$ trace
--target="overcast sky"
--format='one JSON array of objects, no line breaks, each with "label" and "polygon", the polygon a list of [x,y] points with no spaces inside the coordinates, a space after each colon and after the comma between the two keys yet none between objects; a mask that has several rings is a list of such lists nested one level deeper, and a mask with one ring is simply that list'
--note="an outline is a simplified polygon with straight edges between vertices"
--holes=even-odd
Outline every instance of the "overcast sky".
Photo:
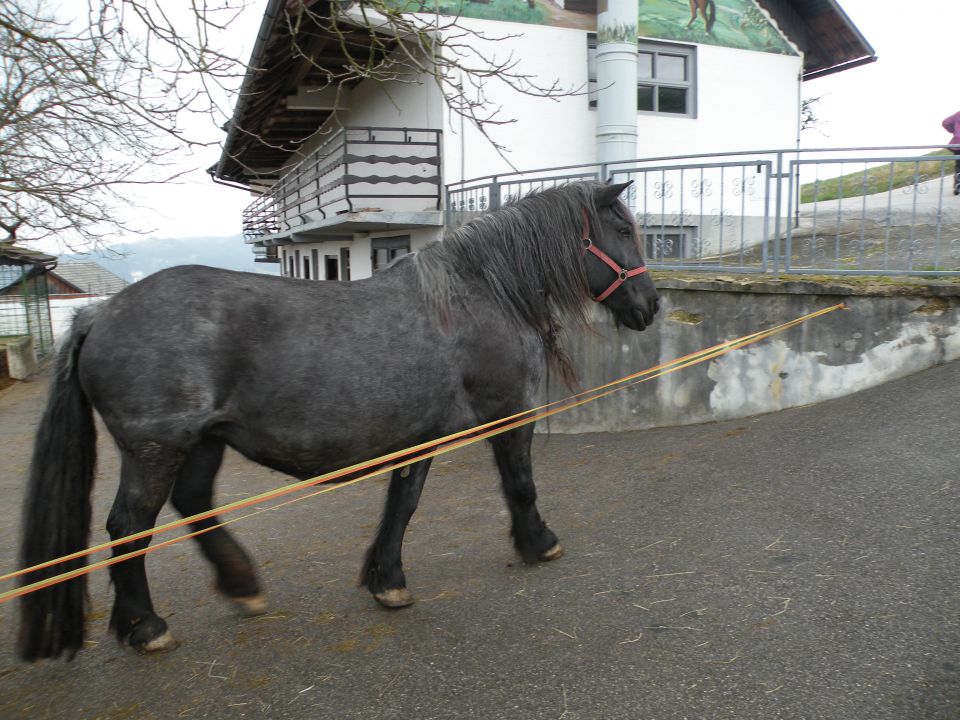
[{"label": "overcast sky", "polygon": [[[942,119],[960,108],[960,0],[839,0],[842,7],[874,48],[879,58],[876,63],[805,83],[803,97],[823,96],[816,113],[821,120],[819,130],[806,130],[801,140],[804,147],[837,147],[943,144],[949,138],[940,125]],[[217,160],[218,152],[214,147],[193,155],[189,164],[196,169],[179,183],[145,191],[135,198],[141,227],[156,228],[143,237],[226,236],[239,233],[242,209],[252,200],[244,191],[215,185],[203,170]],[[249,54],[264,6],[263,0],[256,0],[234,30]],[[217,140],[223,134],[210,129],[210,137]]]},{"label": "overcast sky", "polygon": [[840,4],[879,56],[875,63],[804,83],[804,97],[824,96],[818,110],[825,136],[809,130],[803,133],[802,144],[806,147],[851,147],[873,145],[922,145],[948,142],[949,136],[941,127],[941,120],[960,109],[960,1],[956,0],[839,0]]}]

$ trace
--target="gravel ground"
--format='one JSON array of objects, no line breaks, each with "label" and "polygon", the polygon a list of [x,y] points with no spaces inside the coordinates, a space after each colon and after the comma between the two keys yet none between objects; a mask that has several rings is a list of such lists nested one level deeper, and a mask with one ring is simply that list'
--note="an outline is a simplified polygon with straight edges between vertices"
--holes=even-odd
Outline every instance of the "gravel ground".
[{"label": "gravel ground", "polygon": [[[407,575],[419,602],[405,611],[383,611],[355,584],[362,554],[375,529],[386,484],[379,478],[238,523],[235,531],[257,559],[273,610],[261,618],[241,620],[211,590],[212,575],[191,543],[183,543],[149,557],[154,602],[184,645],[174,652],[146,658],[118,645],[107,634],[110,593],[105,573],[91,576],[90,641],[74,662],[18,663],[13,656],[14,604],[0,605],[0,718],[261,718],[346,719],[514,718],[662,720],[702,719],[956,720],[960,715],[960,614],[957,600],[960,548],[956,436],[960,421],[960,364],[952,363],[841,400],[738,421],[640,432],[537,437],[534,450],[543,512],[568,551],[563,559],[531,568],[517,563],[507,538],[507,517],[487,448],[473,445],[436,462],[404,546]],[[14,566],[23,478],[46,384],[43,379],[5,389],[0,400],[0,570]],[[280,486],[286,479],[232,454],[220,474],[220,502]],[[111,442],[102,436],[100,473],[95,494],[95,541],[100,540],[119,468]]]}]

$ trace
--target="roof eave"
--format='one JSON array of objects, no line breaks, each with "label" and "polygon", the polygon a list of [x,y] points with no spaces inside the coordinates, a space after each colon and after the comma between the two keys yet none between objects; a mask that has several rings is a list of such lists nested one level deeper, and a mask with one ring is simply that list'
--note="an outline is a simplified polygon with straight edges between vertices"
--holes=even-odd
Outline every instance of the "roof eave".
[{"label": "roof eave", "polygon": [[238,96],[237,102],[230,120],[226,124],[227,135],[220,158],[210,173],[212,177],[238,183],[238,179],[224,175],[226,162],[231,148],[237,141],[237,137],[239,133],[234,119],[243,115],[253,93],[253,85],[255,81],[255,76],[263,65],[266,52],[276,19],[284,6],[286,0],[269,0],[265,11]]}]

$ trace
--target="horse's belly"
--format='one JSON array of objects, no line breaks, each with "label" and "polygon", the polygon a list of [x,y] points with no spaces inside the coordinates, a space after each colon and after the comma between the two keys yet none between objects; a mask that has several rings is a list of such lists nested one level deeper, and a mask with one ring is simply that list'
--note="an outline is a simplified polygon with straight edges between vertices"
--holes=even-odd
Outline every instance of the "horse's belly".
[{"label": "horse's belly", "polygon": [[456,403],[441,400],[433,409],[418,407],[406,412],[380,410],[345,412],[327,411],[310,420],[295,423],[273,422],[268,414],[261,416],[264,422],[228,423],[215,429],[215,434],[220,435],[235,449],[256,462],[300,478],[311,477],[373,459],[471,427],[476,421]]}]

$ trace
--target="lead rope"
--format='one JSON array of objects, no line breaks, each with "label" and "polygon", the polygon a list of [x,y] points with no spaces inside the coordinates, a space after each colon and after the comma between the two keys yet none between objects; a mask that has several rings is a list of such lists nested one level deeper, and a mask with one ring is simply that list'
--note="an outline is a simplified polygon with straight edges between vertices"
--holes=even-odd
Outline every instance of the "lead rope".
[{"label": "lead rope", "polygon": [[[737,338],[618,379],[558,401],[553,402],[466,430],[291,485],[285,486],[178,520],[0,576],[0,581],[6,581],[63,563],[218,515],[248,507],[360,472],[359,476],[293,499],[140,549],[119,555],[41,580],[0,594],[0,604],[30,593],[79,577],[120,562],[152,552],[238,521],[356,483],[374,476],[452,451],[465,446],[590,402],[669,373],[719,357],[732,351],[755,343],[812,319],[846,307],[842,302],[833,306],[813,312],[769,329]],[[426,452],[404,459],[399,459],[421,451]]]}]

